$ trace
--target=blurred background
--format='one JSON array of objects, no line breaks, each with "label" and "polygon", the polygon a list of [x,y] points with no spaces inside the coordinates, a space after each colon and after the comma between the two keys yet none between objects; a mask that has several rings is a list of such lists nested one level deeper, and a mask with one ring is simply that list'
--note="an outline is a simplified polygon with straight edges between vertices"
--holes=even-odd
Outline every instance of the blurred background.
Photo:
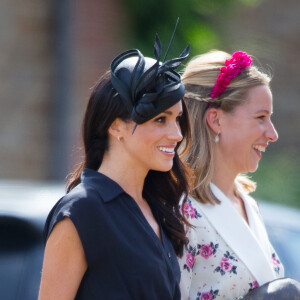
[{"label": "blurred background", "polygon": [[131,48],[140,48],[144,54],[152,55],[154,35],[158,32],[165,51],[177,17],[181,18],[179,24],[170,56],[179,54],[189,41],[191,45],[191,57],[212,49],[224,50],[231,53],[236,50],[244,50],[255,56],[258,63],[273,73],[272,89],[274,96],[274,123],[279,133],[279,141],[270,147],[264,155],[259,170],[251,177],[259,183],[255,197],[299,207],[300,186],[297,181],[299,177],[299,154],[300,140],[299,135],[300,91],[299,76],[300,62],[298,55],[300,48],[300,0],[151,0],[146,1],[134,0],[53,0],[49,1],[27,0],[27,2],[2,0],[0,4],[0,148],[0,179],[48,180],[63,182],[74,164],[80,159],[80,132],[81,120],[91,87],[104,71],[109,68],[110,61],[121,51]]},{"label": "blurred background", "polygon": [[[52,206],[64,193],[63,185],[68,174],[81,157],[80,142],[81,121],[91,88],[104,71],[108,69],[111,61],[119,52],[132,48],[139,48],[144,55],[152,55],[155,33],[159,34],[165,51],[178,16],[180,20],[171,51],[170,58],[180,54],[187,43],[191,43],[191,57],[213,49],[219,49],[231,53],[238,50],[246,51],[256,57],[256,63],[273,74],[272,87],[274,99],[274,113],[273,120],[279,134],[279,141],[268,148],[257,172],[250,175],[259,185],[253,197],[270,202],[259,202],[270,238],[285,267],[286,275],[300,280],[300,262],[298,256],[300,245],[300,208],[300,190],[299,127],[300,105],[300,60],[298,55],[300,48],[300,0],[103,0],[34,0],[20,1],[0,0],[0,228],[0,299],[37,299],[44,247],[42,235],[45,219]],[[288,206],[279,206],[271,202],[281,203]]]}]

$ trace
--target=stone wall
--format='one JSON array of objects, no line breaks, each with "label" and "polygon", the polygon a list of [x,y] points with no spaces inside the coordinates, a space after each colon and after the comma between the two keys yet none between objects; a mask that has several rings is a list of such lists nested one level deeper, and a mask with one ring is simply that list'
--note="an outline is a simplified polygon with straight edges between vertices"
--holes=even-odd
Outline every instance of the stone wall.
[{"label": "stone wall", "polygon": [[79,144],[79,133],[81,120],[90,88],[103,71],[108,68],[111,60],[121,47],[124,26],[121,5],[117,0],[93,0],[89,1],[79,0],[72,1],[68,0],[47,1],[29,0],[25,2],[3,0],[0,4],[0,97],[1,101],[0,118],[0,178],[47,179],[60,179],[65,177],[70,169],[73,162],[77,160],[80,154],[76,150]]},{"label": "stone wall", "polygon": [[49,143],[49,117],[48,108],[50,97],[50,86],[52,69],[51,64],[52,57],[51,50],[51,15],[50,1],[29,0],[24,3],[18,4],[14,1],[5,0],[0,3],[0,99],[1,104],[0,115],[0,178],[45,178],[48,166],[47,162]]},{"label": "stone wall", "polygon": [[127,32],[126,19],[122,5],[122,1],[114,0],[104,0],[100,1],[96,0],[90,0],[89,5],[83,0],[76,0],[74,10],[73,37],[74,39],[73,65],[74,69],[73,86],[73,91],[74,103],[71,123],[73,124],[71,134],[73,149],[69,149],[72,154],[70,158],[70,166],[79,159],[80,153],[77,146],[80,146],[80,130],[81,122],[84,111],[91,89],[104,72],[109,69],[111,60],[121,51],[125,50],[123,45],[126,41]]}]

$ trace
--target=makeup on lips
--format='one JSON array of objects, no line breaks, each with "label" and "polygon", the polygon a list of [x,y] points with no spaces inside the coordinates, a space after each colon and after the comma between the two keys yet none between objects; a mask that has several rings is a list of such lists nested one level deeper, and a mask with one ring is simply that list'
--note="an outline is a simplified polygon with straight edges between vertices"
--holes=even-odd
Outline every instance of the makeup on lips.
[{"label": "makeup on lips", "polygon": [[175,154],[175,149],[176,145],[166,145],[162,146],[159,146],[157,147],[160,152],[165,155],[169,157],[173,157]]}]

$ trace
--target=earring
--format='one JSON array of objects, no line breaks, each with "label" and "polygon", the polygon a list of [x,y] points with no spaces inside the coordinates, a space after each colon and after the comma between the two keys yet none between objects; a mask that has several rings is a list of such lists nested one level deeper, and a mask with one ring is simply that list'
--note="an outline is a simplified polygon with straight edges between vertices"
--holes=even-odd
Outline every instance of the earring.
[{"label": "earring", "polygon": [[220,131],[218,131],[218,132],[214,139],[214,142],[217,143],[219,142],[219,137]]},{"label": "earring", "polygon": [[120,141],[121,138],[119,137],[121,136],[117,136],[118,141]]}]

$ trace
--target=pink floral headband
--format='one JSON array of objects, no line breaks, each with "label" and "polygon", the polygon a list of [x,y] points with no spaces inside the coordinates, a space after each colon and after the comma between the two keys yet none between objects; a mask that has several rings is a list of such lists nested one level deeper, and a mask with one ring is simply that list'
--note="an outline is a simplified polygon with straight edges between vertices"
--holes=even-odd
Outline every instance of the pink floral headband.
[{"label": "pink floral headband", "polygon": [[215,98],[219,96],[221,93],[225,92],[226,88],[230,83],[231,79],[235,78],[236,76],[240,74],[242,69],[246,69],[247,67],[251,65],[252,61],[251,57],[245,52],[239,51],[238,52],[234,52],[231,59],[225,61],[225,66],[221,67],[220,70],[221,72],[218,77],[215,85],[213,86],[211,94],[211,98]]}]

